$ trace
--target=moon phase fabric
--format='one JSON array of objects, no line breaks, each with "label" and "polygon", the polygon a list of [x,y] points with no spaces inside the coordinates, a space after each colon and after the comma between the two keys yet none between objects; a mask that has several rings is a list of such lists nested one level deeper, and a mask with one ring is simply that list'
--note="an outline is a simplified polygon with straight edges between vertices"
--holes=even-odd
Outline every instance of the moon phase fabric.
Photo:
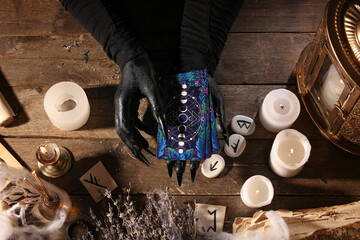
[{"label": "moon phase fabric", "polygon": [[157,154],[158,159],[177,160],[196,160],[200,161],[210,157],[212,153],[220,150],[219,142],[217,138],[217,134],[214,110],[208,84],[207,73],[206,69],[193,71],[169,76],[161,79],[161,93],[165,108],[166,117],[168,126],[168,139],[166,139],[159,125],[157,140],[158,143]]}]

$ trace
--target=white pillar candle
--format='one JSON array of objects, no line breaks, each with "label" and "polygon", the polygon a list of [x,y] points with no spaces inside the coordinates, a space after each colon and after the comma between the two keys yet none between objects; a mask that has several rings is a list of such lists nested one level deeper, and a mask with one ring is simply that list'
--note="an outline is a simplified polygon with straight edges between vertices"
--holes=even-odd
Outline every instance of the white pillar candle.
[{"label": "white pillar candle", "polygon": [[273,171],[278,175],[284,177],[291,177],[296,175],[303,169],[304,165],[308,160],[309,156],[310,156],[311,146],[308,140],[304,135],[297,131],[293,129],[287,129],[278,133],[273,143],[270,155],[270,165]]},{"label": "white pillar candle", "polygon": [[241,189],[240,194],[241,198],[245,205],[246,205],[251,208],[259,208],[267,205],[271,203],[272,200],[274,195],[274,191],[273,186],[270,180],[267,178],[261,175],[255,175],[246,180]]},{"label": "white pillar candle", "polygon": [[323,78],[323,84],[320,91],[322,101],[327,109],[331,111],[334,107],[334,104],[338,101],[345,86],[344,83],[334,65],[332,64],[326,73]]},{"label": "white pillar candle", "polygon": [[47,114],[54,126],[62,130],[69,131],[75,130],[83,126],[87,121],[89,117],[90,113],[90,106],[85,92],[80,86],[75,83],[71,82],[59,82],[51,87],[47,92],[44,98],[44,107]]},{"label": "white pillar candle", "polygon": [[295,121],[298,117],[300,113],[300,103],[298,99],[295,94],[288,90],[284,89],[276,89],[278,90],[273,90],[267,94],[260,108],[259,117],[262,124],[266,129],[272,132],[278,132],[282,130],[290,127]]}]

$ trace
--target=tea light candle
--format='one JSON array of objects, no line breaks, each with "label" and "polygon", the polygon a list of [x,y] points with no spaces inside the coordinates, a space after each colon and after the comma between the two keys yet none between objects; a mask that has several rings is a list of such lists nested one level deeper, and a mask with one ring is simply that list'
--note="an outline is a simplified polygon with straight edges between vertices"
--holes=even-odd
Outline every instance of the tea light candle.
[{"label": "tea light candle", "polygon": [[272,200],[274,195],[274,191],[273,186],[270,180],[264,176],[260,175],[255,175],[246,180],[241,189],[240,194],[241,198],[245,205],[251,208],[259,208],[267,205],[271,203]]},{"label": "tea light candle", "polygon": [[38,161],[38,166],[41,172],[46,176],[52,178],[57,178],[66,174],[69,170],[71,166],[71,156],[69,152],[65,148],[60,146],[54,142],[48,141],[40,144],[37,149],[36,153],[36,157]]},{"label": "tea light candle", "polygon": [[345,86],[344,82],[341,78],[334,65],[332,64],[329,69],[326,73],[323,78],[323,84],[320,91],[322,101],[327,109],[331,111],[334,107],[334,104],[338,101]]},{"label": "tea light candle", "polygon": [[272,147],[270,155],[270,165],[273,171],[278,175],[284,177],[291,177],[296,175],[303,169],[304,165],[308,160],[309,156],[310,156],[311,146],[308,140],[304,135],[297,131],[293,129],[286,129],[277,134]]},{"label": "tea light candle", "polygon": [[260,108],[259,117],[262,124],[266,129],[272,132],[278,132],[282,130],[290,127],[295,121],[298,117],[300,113],[300,103],[298,99],[295,94],[288,90],[284,89],[276,89],[278,90],[273,90],[267,94]]},{"label": "tea light candle", "polygon": [[56,155],[55,150],[52,146],[53,145],[45,144],[43,145],[45,146],[40,146],[39,149],[39,155],[42,160],[46,161],[50,161],[54,159]]},{"label": "tea light candle", "polygon": [[85,92],[80,86],[75,83],[71,82],[59,82],[51,87],[47,92],[44,98],[44,107],[47,114],[54,126],[62,130],[69,131],[75,130],[83,126],[87,121],[89,117],[90,113],[90,106]]}]

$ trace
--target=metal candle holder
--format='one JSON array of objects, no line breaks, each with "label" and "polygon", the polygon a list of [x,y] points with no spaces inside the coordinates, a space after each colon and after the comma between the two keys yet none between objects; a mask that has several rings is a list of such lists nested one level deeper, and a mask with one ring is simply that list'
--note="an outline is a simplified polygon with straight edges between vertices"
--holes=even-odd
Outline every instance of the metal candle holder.
[{"label": "metal candle holder", "polygon": [[305,108],[323,136],[342,149],[356,155],[360,155],[360,54],[360,0],[331,0],[327,6],[316,34],[314,41],[307,46],[303,51],[299,59],[296,67],[297,83]]},{"label": "metal candle holder", "polygon": [[71,157],[69,152],[64,148],[58,145],[54,142],[47,141],[39,145],[39,146],[36,152],[36,157],[38,161],[38,166],[41,172],[46,176],[52,178],[57,178],[66,174],[69,170],[71,166]]}]

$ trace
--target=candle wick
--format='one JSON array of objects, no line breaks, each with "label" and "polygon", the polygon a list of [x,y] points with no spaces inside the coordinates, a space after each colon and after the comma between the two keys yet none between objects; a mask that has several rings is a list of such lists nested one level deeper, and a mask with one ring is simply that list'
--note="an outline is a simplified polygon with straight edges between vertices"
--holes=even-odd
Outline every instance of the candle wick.
[{"label": "candle wick", "polygon": [[294,149],[292,147],[289,152],[289,155],[287,156],[291,157],[292,157],[292,156],[294,153]]},{"label": "candle wick", "polygon": [[280,104],[280,108],[283,109],[284,109],[284,105],[282,104]]}]

